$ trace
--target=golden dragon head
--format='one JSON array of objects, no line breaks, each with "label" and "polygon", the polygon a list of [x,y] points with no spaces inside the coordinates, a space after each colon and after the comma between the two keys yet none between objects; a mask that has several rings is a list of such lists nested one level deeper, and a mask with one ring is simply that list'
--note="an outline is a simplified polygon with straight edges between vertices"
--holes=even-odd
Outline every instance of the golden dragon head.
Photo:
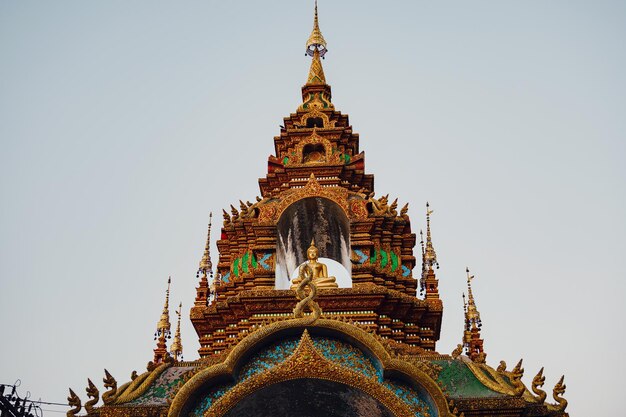
[{"label": "golden dragon head", "polygon": [[73,417],[76,415],[75,414],[79,413],[82,407],[82,404],[80,399],[71,388],[69,390],[70,394],[67,399],[69,406],[73,408],[66,412],[67,417]]},{"label": "golden dragon head", "polygon": [[538,373],[533,379],[532,384],[532,390],[537,396],[538,401],[542,404],[545,401],[547,393],[544,391],[539,388],[544,385],[545,381],[545,377],[543,376],[543,372],[544,368],[542,367]]},{"label": "golden dragon head", "polygon": [[117,388],[117,383],[114,377],[105,369],[105,378],[103,378],[104,386],[105,388],[110,389],[116,390]]},{"label": "golden dragon head", "polygon": [[85,403],[85,409],[88,414],[92,414],[94,410],[94,405],[98,402],[99,398],[99,392],[97,388],[89,378],[88,380],[88,385],[86,389],[86,392],[90,400]]},{"label": "golden dragon head", "polygon": [[562,376],[553,389],[553,398],[557,403],[556,410],[560,411],[564,411],[568,403],[566,399],[562,397],[566,389],[566,385],[564,383],[564,376]]},{"label": "golden dragon head", "polygon": [[514,387],[516,393],[519,397],[524,393],[525,387],[521,380],[523,376],[524,372],[522,365],[523,359],[520,360],[513,369],[510,373],[511,382]]},{"label": "golden dragon head", "polygon": [[105,377],[103,378],[104,386],[109,390],[102,394],[102,399],[105,405],[114,402],[117,391],[117,383],[114,377],[105,369]]}]

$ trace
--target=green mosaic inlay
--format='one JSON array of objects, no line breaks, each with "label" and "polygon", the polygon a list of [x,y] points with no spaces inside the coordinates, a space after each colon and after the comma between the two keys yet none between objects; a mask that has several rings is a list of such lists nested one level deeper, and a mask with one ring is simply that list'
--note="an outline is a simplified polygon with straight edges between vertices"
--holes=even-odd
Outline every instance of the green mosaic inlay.
[{"label": "green mosaic inlay", "polygon": [[249,253],[247,251],[243,256],[241,263],[242,263],[242,267],[243,273],[248,273],[249,271],[248,261],[249,257]]},{"label": "green mosaic inlay", "polygon": [[388,262],[388,254],[386,251],[382,250],[380,251],[381,255],[381,268],[385,268],[387,266]]},{"label": "green mosaic inlay", "polygon": [[375,249],[374,249],[370,258],[370,264],[374,264],[376,262],[378,255],[378,251]]},{"label": "green mosaic inlay", "polygon": [[399,264],[398,259],[398,255],[395,254],[397,253],[391,252],[391,271],[393,272],[397,269]]},{"label": "green mosaic inlay", "polygon": [[214,387],[200,400],[194,408],[189,414],[189,416],[194,417],[203,417],[205,413],[216,401],[234,386],[231,384],[222,384]]},{"label": "green mosaic inlay", "polygon": [[488,398],[504,396],[486,387],[481,383],[467,366],[461,360],[436,360],[432,362],[443,368],[439,374],[438,381],[443,388],[445,393],[454,398],[484,397]]},{"label": "green mosaic inlay", "polygon": [[[335,339],[330,338],[313,336],[312,340],[315,347],[325,358],[333,362],[369,377],[376,377],[382,380],[382,374],[372,360],[359,349],[345,342]],[[242,368],[239,374],[238,381],[244,380],[263,371],[267,370],[277,365],[287,359],[295,350],[299,342],[300,338],[289,338],[273,344],[255,354]]]},{"label": "green mosaic inlay", "polygon": [[432,417],[437,415],[429,403],[429,402],[423,399],[416,390],[399,380],[390,378],[384,380],[383,385],[392,391],[398,397],[409,406],[415,417]]},{"label": "green mosaic inlay", "polygon": [[[358,348],[342,340],[320,336],[311,336],[312,341],[317,351],[321,353],[327,360],[378,381],[397,396],[399,400],[408,405],[414,417],[437,417],[437,412],[429,396],[421,393],[409,384],[401,380],[393,378],[384,378],[379,364]],[[198,401],[189,415],[193,417],[202,417],[211,406],[237,384],[258,374],[268,370],[287,360],[295,351],[300,341],[300,337],[291,337],[276,342],[265,347],[250,358],[242,367],[235,383],[224,383],[210,388]],[[444,378],[452,377],[452,383],[459,383],[458,376],[453,372],[449,372]],[[448,361],[438,361],[446,364]],[[454,363],[450,368],[455,367]]]},{"label": "green mosaic inlay", "polygon": [[157,405],[167,405],[167,400],[176,390],[179,384],[183,382],[184,374],[194,369],[193,367],[170,367],[164,371],[140,397],[130,402],[129,404],[150,406]]},{"label": "green mosaic inlay", "polygon": [[235,259],[235,260],[233,264],[233,275],[235,276],[239,276],[239,258]]}]

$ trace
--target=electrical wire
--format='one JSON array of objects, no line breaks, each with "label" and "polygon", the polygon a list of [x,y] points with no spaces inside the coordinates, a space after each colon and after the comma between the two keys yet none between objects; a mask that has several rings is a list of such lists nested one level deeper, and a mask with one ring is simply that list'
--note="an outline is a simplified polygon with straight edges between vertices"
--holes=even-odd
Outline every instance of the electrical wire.
[{"label": "electrical wire", "polygon": [[65,403],[60,403],[43,401],[39,400],[40,401],[34,400],[27,400],[30,402],[36,403],[49,405],[53,405],[64,406],[69,407],[69,404]]}]

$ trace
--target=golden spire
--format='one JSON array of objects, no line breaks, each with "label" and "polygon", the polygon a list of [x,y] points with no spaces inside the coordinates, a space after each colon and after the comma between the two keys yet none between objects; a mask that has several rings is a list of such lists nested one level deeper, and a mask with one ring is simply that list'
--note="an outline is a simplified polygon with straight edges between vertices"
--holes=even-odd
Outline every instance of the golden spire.
[{"label": "golden spire", "polygon": [[439,266],[437,261],[437,257],[432,242],[430,224],[430,216],[434,211],[429,209],[429,204],[427,201],[426,206],[427,210],[426,211],[427,227],[426,238],[426,242],[424,255],[424,259],[429,270],[433,270],[433,265]]},{"label": "golden spire", "polygon": [[320,58],[320,53],[316,48],[313,53],[313,59],[311,65],[306,85],[307,84],[326,84],[325,74],[324,73]]},{"label": "golden spire", "polygon": [[326,47],[326,43],[319,28],[317,8],[317,0],[315,3],[315,11],[314,24],[312,32],[306,43],[306,54],[313,57],[306,85],[322,85],[326,84],[326,80],[320,58],[322,58],[327,51]]},{"label": "golden spire", "polygon": [[473,362],[485,363],[486,355],[483,349],[483,341],[480,335],[480,330],[482,326],[480,315],[477,309],[472,290],[471,281],[475,276],[470,275],[469,268],[466,268],[468,293],[467,302],[465,300],[465,294],[463,294],[465,321],[465,325],[463,341],[465,346],[467,349],[467,354]]},{"label": "golden spire", "polygon": [[176,311],[177,317],[177,328],[175,333],[174,340],[170,348],[170,352],[173,357],[175,361],[182,360],[182,356],[183,350],[180,329],[181,318],[182,306],[182,301],[179,305],[179,309]]},{"label": "golden spire", "polygon": [[154,350],[154,364],[159,364],[164,362],[168,356],[166,343],[166,339],[172,338],[171,337],[169,315],[169,298],[171,281],[171,277],[168,277],[168,285],[166,293],[166,298],[162,313],[155,333],[155,340],[157,340],[157,346]]},{"label": "golden spire", "polygon": [[213,264],[211,261],[211,224],[213,221],[213,212],[209,212],[209,227],[207,231],[206,241],[206,245],[204,247],[204,253],[200,262],[200,267],[197,272],[201,272],[206,276],[213,268]]},{"label": "golden spire", "polygon": [[474,275],[470,275],[468,267],[466,270],[467,276],[468,298],[466,309],[466,322],[473,328],[478,328],[478,329],[482,326],[480,316],[480,314],[477,309],[474,298],[471,285],[471,280],[474,279]]},{"label": "golden spire", "polygon": [[171,280],[171,276],[168,279],[168,286],[166,292],[166,297],[165,302],[161,316],[159,321],[157,325],[157,329],[155,337],[159,337],[163,336],[169,338],[170,336],[169,306],[169,299]]},{"label": "golden spire", "polygon": [[210,241],[212,222],[212,212],[210,212],[209,217],[209,222],[208,227],[207,238],[204,253],[202,258],[199,264],[199,271],[206,277],[208,272],[209,274],[212,270],[212,264],[210,252]]},{"label": "golden spire", "polygon": [[425,256],[425,252],[424,239],[423,232],[424,231],[420,230],[420,241],[422,257],[422,272],[420,282],[420,295],[423,295],[424,292],[426,287],[425,283],[427,272]]},{"label": "golden spire", "polygon": [[[210,252],[212,217],[212,212],[210,212],[209,219],[206,244],[202,258],[199,264],[199,268],[195,277],[200,279],[199,286],[196,288],[197,294],[193,305],[201,307],[206,306],[209,299],[214,290],[214,285],[211,256]],[[212,281],[210,285],[209,284],[208,275],[210,275]]]},{"label": "golden spire", "polygon": [[320,50],[320,56],[323,57],[326,51],[326,42],[323,36],[319,27],[318,16],[317,4],[317,0],[315,0],[314,24],[313,29],[310,36],[307,41],[306,46],[306,51],[309,56],[313,56],[315,50]]}]

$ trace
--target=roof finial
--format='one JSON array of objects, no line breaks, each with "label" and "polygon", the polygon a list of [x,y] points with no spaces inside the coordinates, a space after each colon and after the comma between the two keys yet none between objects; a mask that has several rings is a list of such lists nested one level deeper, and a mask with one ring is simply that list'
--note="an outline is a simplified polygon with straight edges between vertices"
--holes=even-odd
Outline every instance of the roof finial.
[{"label": "roof finial", "polygon": [[420,282],[420,295],[424,295],[423,294],[425,290],[425,283],[427,271],[425,256],[425,252],[424,239],[423,232],[424,231],[420,230],[420,241],[422,257],[422,272]]},{"label": "roof finial", "polygon": [[170,332],[169,311],[169,300],[171,281],[171,275],[168,279],[168,286],[166,292],[166,297],[161,317],[158,323],[157,328],[157,333],[158,335],[162,334],[166,334],[168,337]]},{"label": "roof finial", "polygon": [[199,264],[199,272],[203,273],[205,276],[212,271],[212,264],[210,252],[210,241],[212,222],[212,212],[210,212],[209,217],[209,221],[207,234],[207,238],[204,252],[203,256]]},{"label": "roof finial", "polygon": [[173,357],[175,361],[182,360],[183,349],[180,330],[181,317],[182,307],[182,301],[179,305],[179,309],[176,311],[177,317],[177,327],[172,345],[170,347],[170,352]]},{"label": "roof finial", "polygon": [[472,290],[471,284],[471,280],[474,279],[474,275],[470,275],[469,268],[466,268],[468,293],[467,298],[467,303],[465,300],[465,294],[463,294],[465,319],[464,344],[467,350],[468,356],[475,362],[485,363],[486,354],[483,349],[483,341],[480,336],[480,332],[482,325],[480,314],[477,309]]},{"label": "roof finial", "polygon": [[213,277],[211,256],[210,251],[212,219],[212,212],[210,212],[209,219],[206,244],[203,256],[199,264],[199,268],[195,277],[200,279],[199,286],[197,289],[197,295],[194,304],[196,306],[206,306],[207,302],[210,297],[210,291],[211,291],[208,280],[208,274]]},{"label": "roof finial", "polygon": [[166,298],[162,313],[159,321],[157,324],[157,328],[155,334],[155,340],[157,340],[157,347],[154,351],[154,363],[157,364],[164,362],[167,356],[166,338],[167,339],[171,338],[169,315],[169,300],[171,280],[171,275],[168,279],[168,286],[166,292]]},{"label": "roof finial", "polygon": [[426,205],[426,209],[427,228],[426,237],[425,256],[424,258],[426,262],[428,269],[432,270],[435,264],[438,269],[439,265],[437,259],[436,253],[433,246],[432,242],[430,224],[430,216],[434,211],[429,209],[429,204],[427,201]]},{"label": "roof finial", "polygon": [[474,298],[471,285],[471,280],[474,279],[474,275],[470,275],[469,269],[466,267],[467,279],[468,294],[467,311],[467,317],[471,322],[472,326],[480,328],[481,326],[480,315],[477,309]]},{"label": "roof finial", "polygon": [[430,300],[436,303],[440,303],[438,291],[438,282],[433,267],[435,265],[439,267],[435,251],[432,243],[430,225],[430,215],[434,212],[429,208],[429,204],[427,201],[426,206],[427,231],[426,229],[426,240],[424,243],[424,237],[422,232],[420,232],[422,249],[422,276],[420,282],[420,286],[425,292],[425,300]]},{"label": "roof finial", "polygon": [[315,4],[314,21],[313,29],[310,36],[307,41],[306,46],[306,53],[310,56],[314,56],[314,51],[318,51],[321,58],[327,51],[326,46],[326,42],[323,36],[319,27],[318,16],[317,4],[317,0],[315,0]]},{"label": "roof finial", "polygon": [[320,58],[323,58],[327,51],[326,47],[326,43],[322,34],[319,28],[317,8],[317,0],[315,1],[315,11],[314,24],[312,32],[306,43],[306,54],[313,57],[306,85],[317,84],[326,84],[326,80]]}]

